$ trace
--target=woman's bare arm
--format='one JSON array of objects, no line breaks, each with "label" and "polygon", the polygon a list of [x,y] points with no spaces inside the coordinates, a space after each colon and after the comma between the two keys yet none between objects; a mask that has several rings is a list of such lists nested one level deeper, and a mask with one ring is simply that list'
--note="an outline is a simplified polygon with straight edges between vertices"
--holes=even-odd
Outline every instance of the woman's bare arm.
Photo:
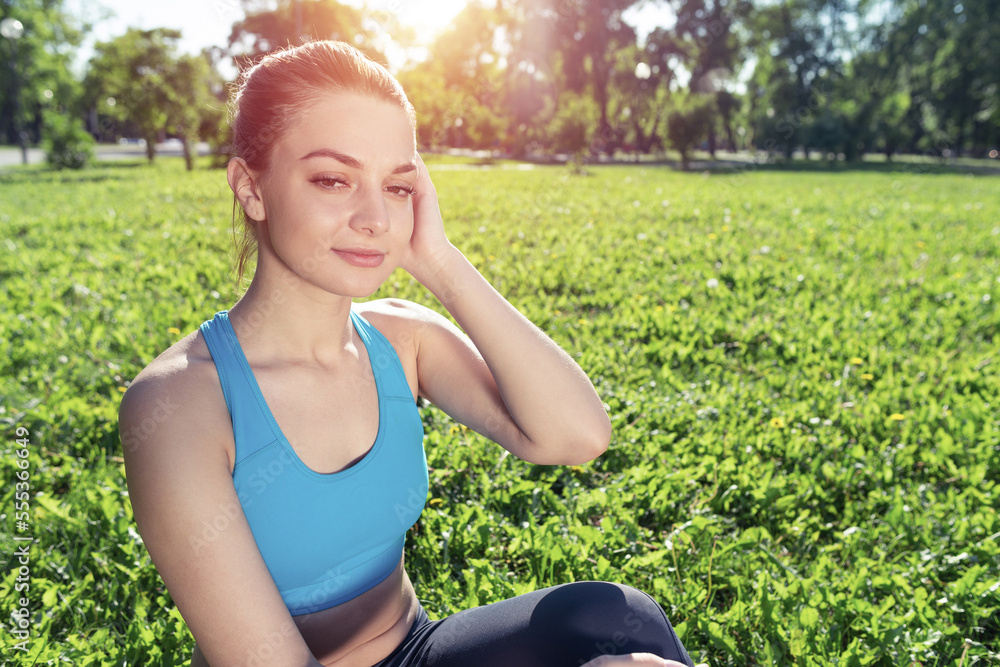
[{"label": "woman's bare arm", "polygon": [[129,494],[139,531],[157,569],[211,667],[259,665],[298,667],[319,667],[293,621],[263,561],[243,513],[232,480],[224,442],[233,435],[219,386],[199,381],[188,358],[171,363],[168,352],[136,379],[125,395],[119,413]]},{"label": "woman's bare arm", "polygon": [[607,448],[611,435],[611,424],[601,401],[587,376],[570,356],[508,303],[446,238],[433,185],[421,161],[421,175],[416,185],[414,233],[404,267],[437,297],[466,333],[468,339],[444,318],[429,311],[416,313],[421,325],[415,328],[420,393],[462,422],[487,435],[522,459],[541,464],[573,464],[593,460]]}]

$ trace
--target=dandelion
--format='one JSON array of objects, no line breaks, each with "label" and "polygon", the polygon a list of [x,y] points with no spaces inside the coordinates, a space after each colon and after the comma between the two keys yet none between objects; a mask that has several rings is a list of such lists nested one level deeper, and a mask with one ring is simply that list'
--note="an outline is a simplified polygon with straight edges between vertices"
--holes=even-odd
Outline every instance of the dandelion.
[{"label": "dandelion", "polygon": [[117,389],[120,393],[124,394],[126,391],[126,387],[120,386],[118,386]]},{"label": "dandelion", "polygon": [[867,380],[869,381],[874,379],[873,375],[869,373],[864,373],[860,376],[863,380]]},{"label": "dandelion", "polygon": [[780,429],[785,428],[785,423],[783,419],[779,417],[775,417],[770,420],[770,425],[774,428]]},{"label": "dandelion", "polygon": [[716,289],[719,285],[719,281],[714,278],[710,278],[712,279],[708,279],[706,284],[708,289]]},{"label": "dandelion", "polygon": [[709,233],[707,236],[708,239],[713,241],[717,239],[717,234],[713,233]]},{"label": "dandelion", "polygon": [[901,421],[905,419],[904,415],[900,413],[894,413],[889,416],[889,420],[896,421]]},{"label": "dandelion", "polygon": [[853,357],[848,361],[852,365],[860,365],[864,363],[863,359],[859,357]]},{"label": "dandelion", "polygon": [[181,332],[179,328],[175,327],[169,327],[167,330],[168,333],[174,335],[180,335]]},{"label": "dandelion", "polygon": [[427,503],[432,507],[439,507],[444,504],[443,499],[439,498],[431,498]]}]

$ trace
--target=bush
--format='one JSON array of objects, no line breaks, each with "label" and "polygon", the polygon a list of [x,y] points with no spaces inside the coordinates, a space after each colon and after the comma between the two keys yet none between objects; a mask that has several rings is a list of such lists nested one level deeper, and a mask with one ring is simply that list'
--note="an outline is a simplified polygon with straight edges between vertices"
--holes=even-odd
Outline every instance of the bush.
[{"label": "bush", "polygon": [[689,163],[691,151],[705,138],[712,123],[713,106],[711,98],[705,95],[692,95],[682,100],[669,115],[667,121],[667,137],[671,145],[681,154],[682,168],[687,171]]},{"label": "bush", "polygon": [[44,116],[44,130],[43,135],[47,161],[50,166],[56,169],[81,169],[93,161],[95,140],[85,129],[82,122],[77,118],[69,117],[53,112],[46,112]]},{"label": "bush", "polygon": [[578,161],[587,152],[594,138],[599,125],[600,112],[595,102],[589,96],[572,93],[565,93],[560,95],[554,112],[546,127],[546,134],[549,150],[568,154]]}]

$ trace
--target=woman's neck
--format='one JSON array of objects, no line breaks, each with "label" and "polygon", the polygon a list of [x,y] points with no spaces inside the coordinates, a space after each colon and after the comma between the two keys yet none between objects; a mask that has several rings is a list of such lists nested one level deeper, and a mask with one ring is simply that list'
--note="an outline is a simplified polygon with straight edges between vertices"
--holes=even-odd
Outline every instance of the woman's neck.
[{"label": "woman's neck", "polygon": [[231,321],[244,350],[260,359],[313,361],[334,365],[351,345],[355,334],[348,318],[352,302],[351,297],[335,295],[320,290],[289,271],[290,276],[276,276],[259,265],[252,281],[245,293],[229,311]]}]

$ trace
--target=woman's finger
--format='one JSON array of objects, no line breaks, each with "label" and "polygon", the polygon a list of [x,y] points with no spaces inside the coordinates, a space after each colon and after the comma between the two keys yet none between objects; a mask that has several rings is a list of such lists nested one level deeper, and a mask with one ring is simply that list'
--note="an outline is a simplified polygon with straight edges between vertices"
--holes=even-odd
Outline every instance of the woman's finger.
[{"label": "woman's finger", "polygon": [[585,664],[584,667],[615,667],[619,666],[646,667],[688,667],[680,662],[665,659],[649,653],[633,653],[625,655],[607,655],[598,657]]}]

